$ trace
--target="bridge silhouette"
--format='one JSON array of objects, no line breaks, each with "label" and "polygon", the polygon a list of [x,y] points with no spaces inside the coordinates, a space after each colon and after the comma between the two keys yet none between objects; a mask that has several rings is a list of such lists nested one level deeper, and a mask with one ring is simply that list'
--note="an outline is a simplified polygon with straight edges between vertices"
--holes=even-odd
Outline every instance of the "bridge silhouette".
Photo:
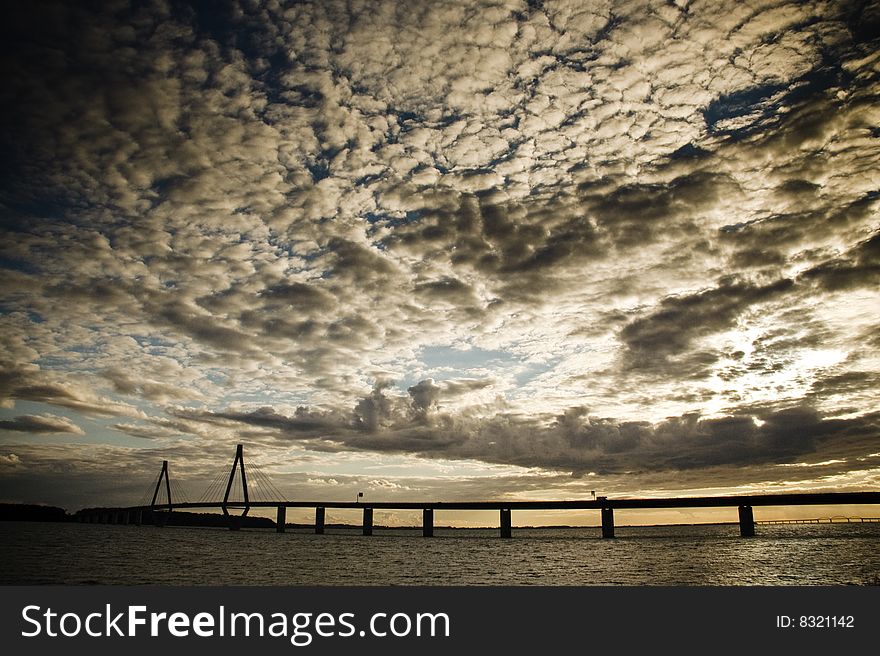
[{"label": "bridge silhouette", "polygon": [[793,519],[780,519],[756,521],[756,525],[778,525],[801,524],[826,524],[849,523],[880,523],[880,517],[868,517],[854,516],[837,515],[829,517]]},{"label": "bridge silhouette", "polygon": [[[230,530],[239,530],[245,517],[252,508],[276,508],[276,532],[283,533],[286,527],[286,512],[288,508],[315,508],[314,530],[316,534],[324,534],[326,509],[360,509],[362,513],[362,534],[368,536],[373,534],[373,509],[422,510],[422,535],[430,538],[434,533],[434,510],[495,510],[499,512],[500,537],[512,538],[511,514],[513,510],[596,510],[600,511],[602,538],[614,538],[614,509],[664,509],[737,507],[741,537],[755,536],[755,524],[794,523],[809,523],[796,520],[770,520],[755,522],[753,507],[782,506],[880,504],[880,492],[835,492],[656,498],[608,498],[603,495],[591,500],[481,501],[368,501],[331,501],[288,501],[262,470],[252,463],[245,464],[243,445],[238,444],[229,474],[222,470],[211,482],[199,501],[188,501],[181,487],[170,479],[168,462],[164,460],[149,503],[119,508],[95,508],[78,512],[80,521],[95,523],[146,523],[164,526],[173,510],[206,509],[221,509]],[[850,520],[879,521],[875,518],[850,518],[834,516],[835,523]],[[223,498],[219,498],[219,490],[224,490]],[[229,511],[242,510],[240,515]],[[165,502],[160,498],[165,491]]]}]

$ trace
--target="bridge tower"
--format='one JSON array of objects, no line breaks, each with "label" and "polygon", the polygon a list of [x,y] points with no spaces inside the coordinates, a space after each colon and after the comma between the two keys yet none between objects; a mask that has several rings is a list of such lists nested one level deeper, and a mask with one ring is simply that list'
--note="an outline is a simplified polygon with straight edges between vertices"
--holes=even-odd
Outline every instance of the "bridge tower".
[{"label": "bridge tower", "polygon": [[167,496],[167,513],[172,512],[173,506],[172,496],[168,468],[168,460],[163,460],[162,468],[153,494],[150,506],[154,524],[157,526],[164,526],[167,520],[167,515],[157,511],[156,502],[160,491],[163,477],[165,481],[165,488]]},{"label": "bridge tower", "polygon": [[[231,531],[240,529],[241,519],[248,514],[250,508],[249,497],[243,454],[243,445],[238,443],[235,456],[230,472],[222,505],[223,514],[229,519],[229,527]],[[230,494],[233,486],[237,466],[240,473],[241,485],[244,502],[242,515],[238,516],[230,515],[228,511]],[[240,507],[239,504],[233,504],[233,507]]]}]

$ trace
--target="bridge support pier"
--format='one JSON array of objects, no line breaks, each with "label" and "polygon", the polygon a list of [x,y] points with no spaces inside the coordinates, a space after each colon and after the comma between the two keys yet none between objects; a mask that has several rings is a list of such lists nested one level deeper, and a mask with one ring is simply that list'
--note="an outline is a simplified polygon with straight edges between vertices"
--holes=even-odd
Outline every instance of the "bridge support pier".
[{"label": "bridge support pier", "polygon": [[371,536],[373,531],[373,508],[363,508],[363,525],[362,532],[364,536]]},{"label": "bridge support pier", "polygon": [[286,506],[279,505],[277,508],[276,521],[276,533],[284,533],[286,528]]},{"label": "bridge support pier", "polygon": [[169,513],[165,512],[155,512],[155,510],[152,514],[153,518],[153,522],[154,526],[159,527],[164,527],[167,522]]},{"label": "bridge support pier", "polygon": [[234,531],[239,531],[241,528],[243,516],[229,514],[227,517],[228,525],[229,530]]},{"label": "bridge support pier", "polygon": [[425,508],[423,511],[423,537],[433,537],[433,533],[434,529],[433,524],[433,509]]},{"label": "bridge support pier", "polygon": [[134,521],[137,526],[141,526],[143,522],[143,511],[138,509],[135,513]]},{"label": "bridge support pier", "polygon": [[614,525],[613,508],[609,507],[603,507],[601,510],[602,538],[614,538]]},{"label": "bridge support pier", "polygon": [[130,523],[131,516],[131,512],[129,511],[123,511],[122,514],[122,524],[127,525]]},{"label": "bridge support pier", "polygon": [[315,512],[315,534],[319,535],[324,534],[325,530],[325,507],[316,507]]},{"label": "bridge support pier", "polygon": [[500,511],[500,538],[512,538],[511,517],[511,510],[508,508],[502,508]]},{"label": "bridge support pier", "polygon": [[753,515],[753,508],[749,505],[742,505],[738,507],[740,533],[741,537],[751,537],[755,535],[755,527]]}]

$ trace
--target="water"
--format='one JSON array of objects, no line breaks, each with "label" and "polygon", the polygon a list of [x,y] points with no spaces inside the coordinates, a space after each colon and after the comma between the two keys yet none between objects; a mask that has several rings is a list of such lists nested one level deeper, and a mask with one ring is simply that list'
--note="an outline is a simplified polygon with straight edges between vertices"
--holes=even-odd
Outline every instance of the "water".
[{"label": "water", "polygon": [[756,538],[740,539],[737,525],[617,527],[615,540],[602,540],[597,528],[514,529],[514,539],[500,540],[497,529],[435,529],[435,538],[423,538],[418,530],[377,529],[372,537],[361,536],[357,530],[331,529],[321,537],[301,529],[277,535],[273,530],[229,531],[225,529],[24,522],[0,522],[0,584],[316,585],[804,585],[876,584],[880,579],[880,523],[758,526]]}]

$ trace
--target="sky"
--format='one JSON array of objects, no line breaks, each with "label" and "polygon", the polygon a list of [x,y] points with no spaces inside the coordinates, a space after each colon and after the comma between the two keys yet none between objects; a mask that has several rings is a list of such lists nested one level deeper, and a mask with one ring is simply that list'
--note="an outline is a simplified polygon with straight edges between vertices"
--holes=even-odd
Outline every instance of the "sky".
[{"label": "sky", "polygon": [[181,2],[25,3],[4,17],[0,199],[0,499],[76,507],[141,503],[167,459],[173,481],[194,502],[232,462],[236,443],[288,499],[383,500],[589,499],[592,492],[611,497],[880,489],[880,102],[880,6],[865,2],[511,1]]}]

